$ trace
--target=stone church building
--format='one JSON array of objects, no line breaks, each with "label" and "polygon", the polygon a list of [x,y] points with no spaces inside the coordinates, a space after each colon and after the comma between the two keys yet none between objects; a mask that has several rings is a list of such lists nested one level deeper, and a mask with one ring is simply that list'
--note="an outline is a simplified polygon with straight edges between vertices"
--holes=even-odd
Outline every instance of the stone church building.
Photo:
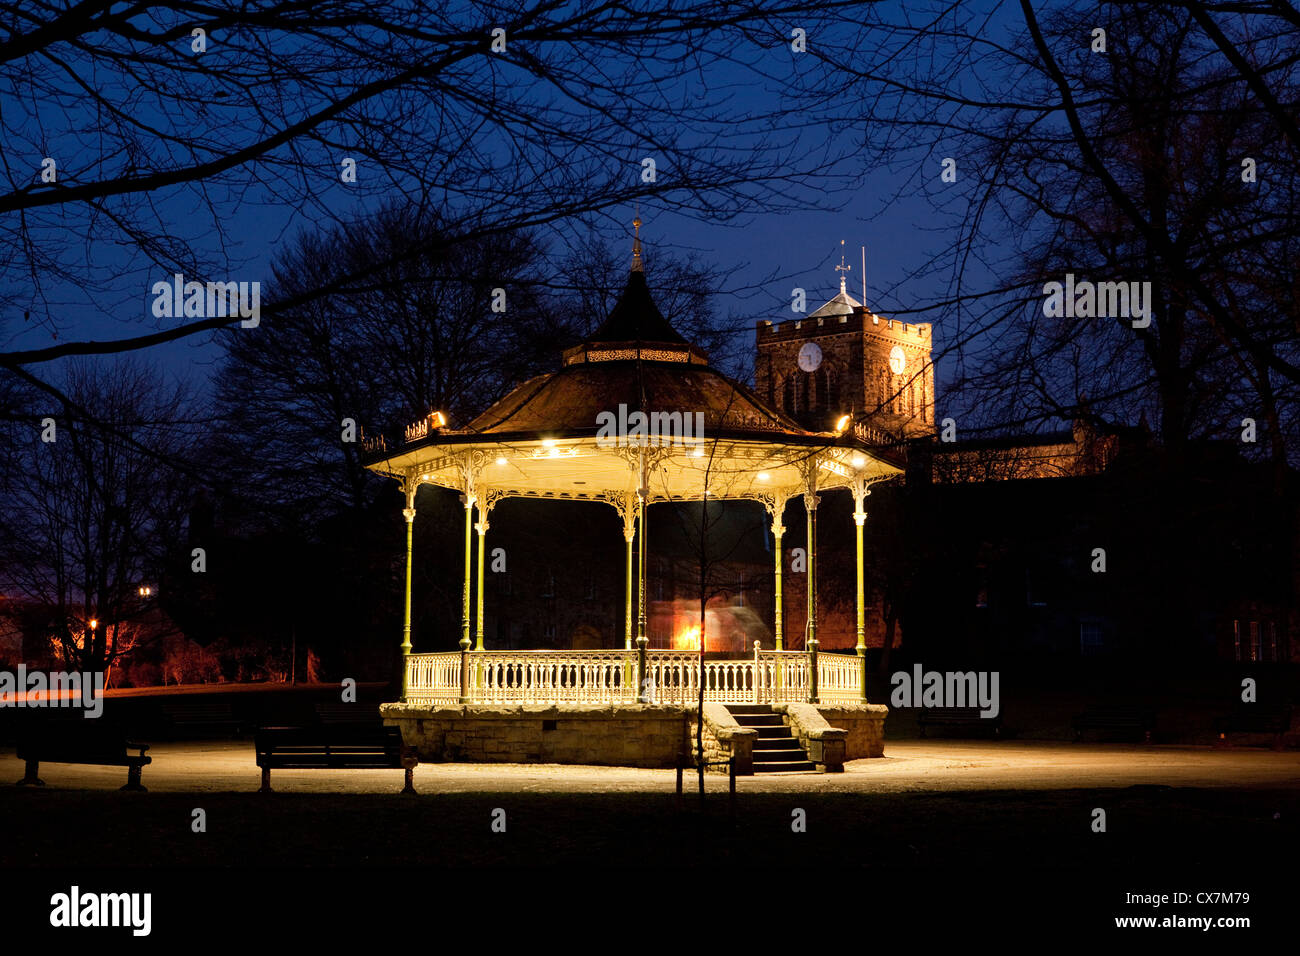
[{"label": "stone church building", "polygon": [[899,323],[875,314],[848,294],[842,277],[840,293],[807,316],[779,323],[760,321],[757,328],[755,389],[773,405],[812,430],[832,430],[838,417],[848,413],[856,422],[867,418],[869,428],[888,444],[900,437],[915,438],[933,434],[935,398],[930,325]]}]

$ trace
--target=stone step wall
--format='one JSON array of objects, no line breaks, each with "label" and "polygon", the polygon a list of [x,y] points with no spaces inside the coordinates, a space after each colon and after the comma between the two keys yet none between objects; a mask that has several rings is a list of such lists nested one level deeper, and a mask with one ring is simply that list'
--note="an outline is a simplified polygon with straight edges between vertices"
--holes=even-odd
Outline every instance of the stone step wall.
[{"label": "stone step wall", "polygon": [[[757,731],[740,726],[723,704],[705,703],[704,708],[704,725],[702,739],[707,772],[723,774],[729,774],[729,767],[725,764],[731,757],[735,757],[737,775],[753,775],[752,743],[757,737]],[[697,727],[693,707],[688,715],[691,753],[696,754]]]},{"label": "stone step wall", "polygon": [[775,704],[772,709],[784,715],[784,722],[792,727],[792,731],[806,750],[809,749],[809,731],[817,721],[799,721],[799,715],[805,708],[815,710],[825,725],[845,731],[843,761],[884,756],[884,723],[889,711],[885,705],[862,703],[838,703],[833,704]]}]

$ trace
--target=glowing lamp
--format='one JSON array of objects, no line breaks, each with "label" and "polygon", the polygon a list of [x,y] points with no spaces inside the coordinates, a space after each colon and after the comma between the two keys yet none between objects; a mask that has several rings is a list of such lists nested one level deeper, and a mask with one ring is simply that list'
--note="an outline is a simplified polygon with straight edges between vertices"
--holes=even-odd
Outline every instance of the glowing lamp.
[{"label": "glowing lamp", "polygon": [[672,643],[675,649],[684,650],[698,650],[700,646],[700,629],[698,625],[693,625],[685,628],[674,635]]}]

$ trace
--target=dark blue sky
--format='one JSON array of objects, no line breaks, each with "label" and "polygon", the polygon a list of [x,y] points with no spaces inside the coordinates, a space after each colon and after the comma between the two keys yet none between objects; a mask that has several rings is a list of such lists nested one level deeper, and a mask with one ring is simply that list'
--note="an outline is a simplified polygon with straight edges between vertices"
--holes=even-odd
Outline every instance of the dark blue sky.
[{"label": "dark blue sky", "polygon": [[[855,125],[857,106],[846,98],[835,123],[801,125],[795,117],[778,138],[798,156],[837,152],[836,176],[870,175],[852,191],[825,191],[819,184],[779,186],[796,211],[754,212],[722,224],[680,211],[664,212],[651,197],[641,209],[652,287],[655,250],[689,253],[730,273],[729,286],[717,304],[717,314],[734,319],[735,334],[749,351],[755,320],[792,318],[789,293],[795,285],[807,289],[809,311],[836,293],[842,240],[849,266],[849,289],[855,297],[862,293],[860,246],[867,246],[867,304],[883,314],[934,323],[936,353],[944,349],[949,331],[944,315],[912,311],[943,293],[941,277],[912,277],[926,268],[945,246],[944,219],[964,212],[964,185],[938,186],[942,145],[914,159],[883,156],[864,140],[867,131]],[[264,191],[216,188],[217,206],[209,207],[188,188],[147,198],[169,230],[188,237],[195,248],[238,265],[230,278],[266,279],[271,260],[299,229],[329,228],[329,214],[341,217],[385,197],[376,190],[363,196],[333,181],[315,199],[318,209],[296,209]],[[81,213],[45,221],[69,247],[64,261],[81,262],[101,280],[94,286],[50,278],[41,289],[50,313],[59,317],[59,340],[122,338],[160,325],[149,312],[151,283],[170,275],[86,227]],[[75,98],[37,108],[11,101],[5,110],[30,109],[29,149],[40,148],[60,157],[71,179],[94,140],[92,114],[80,113]],[[675,79],[677,95],[691,97],[726,90],[728,108],[759,113],[781,106],[744,66],[721,62]],[[173,373],[202,384],[221,352],[208,336],[150,349],[147,354]],[[51,329],[27,323],[11,310],[0,327],[1,344],[12,349],[53,344]],[[614,248],[630,248],[632,204],[589,220]],[[981,5],[999,10],[987,28],[999,33],[1016,25],[1014,19],[998,3]],[[933,4],[911,4],[898,8],[898,17],[915,17]],[[105,89],[135,103],[136,90],[108,82]],[[325,182],[339,156],[319,155]],[[918,173],[932,195],[928,198],[915,187]],[[25,278],[10,271],[6,278],[10,288]],[[224,229],[220,236],[212,226],[214,208]],[[936,210],[930,199],[937,194],[949,211]],[[770,55],[779,61],[789,52],[774,46]],[[791,59],[793,70],[812,62]],[[138,118],[148,119],[147,102]],[[743,137],[726,148],[746,145]],[[629,171],[637,157],[628,155]]]}]

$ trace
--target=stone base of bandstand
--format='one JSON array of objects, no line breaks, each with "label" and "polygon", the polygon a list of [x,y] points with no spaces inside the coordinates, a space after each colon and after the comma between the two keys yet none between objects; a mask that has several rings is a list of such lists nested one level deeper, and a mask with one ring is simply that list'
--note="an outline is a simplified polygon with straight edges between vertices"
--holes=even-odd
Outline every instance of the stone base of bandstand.
[{"label": "stone base of bandstand", "polygon": [[[386,725],[400,727],[404,744],[415,748],[423,762],[542,763],[662,768],[675,768],[682,756],[695,752],[696,708],[692,706],[649,704],[468,704],[388,703],[379,708]],[[820,769],[839,771],[845,760],[883,756],[883,723],[889,709],[880,704],[774,705]],[[752,745],[757,733],[736,723],[722,704],[704,704],[704,751],[713,771],[726,773],[725,760],[734,756],[738,775],[753,774]]]}]

